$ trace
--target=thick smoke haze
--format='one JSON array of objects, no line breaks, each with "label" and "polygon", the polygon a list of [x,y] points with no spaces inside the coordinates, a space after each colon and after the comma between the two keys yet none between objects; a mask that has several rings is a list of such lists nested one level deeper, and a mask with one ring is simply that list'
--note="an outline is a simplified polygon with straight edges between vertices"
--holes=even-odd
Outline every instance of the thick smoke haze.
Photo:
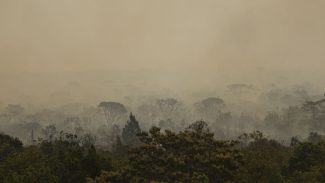
[{"label": "thick smoke haze", "polygon": [[31,183],[52,183],[181,182],[224,183],[229,182],[325,183],[325,0],[0,0],[0,183],[22,182]]},{"label": "thick smoke haze", "polygon": [[102,0],[88,1],[83,0],[59,1],[40,0],[22,1],[1,0],[0,5],[0,24],[1,72],[15,72],[28,71],[32,72],[49,71],[82,71],[92,69],[149,69],[198,70],[213,72],[231,73],[237,75],[256,75],[250,71],[260,68],[308,71],[321,68],[324,56],[325,38],[323,32],[325,31],[324,12],[325,1],[315,0],[306,4],[304,0],[294,0],[276,1],[264,0],[242,1],[231,0],[223,1],[194,1],[190,0],[164,1],[106,1]]},{"label": "thick smoke haze", "polygon": [[[48,108],[66,112],[64,105],[70,104],[91,106],[95,108],[101,101],[116,101],[125,104],[129,112],[135,112],[145,104],[149,104],[158,99],[171,97],[176,98],[191,112],[194,103],[208,97],[218,97],[224,100],[227,107],[224,111],[229,111],[237,117],[247,113],[262,120],[268,111],[279,111],[289,106],[302,105],[305,101],[322,99],[325,74],[323,73],[325,40],[324,1],[320,0],[309,1],[301,0],[253,0],[249,1],[229,0],[220,1],[170,0],[159,1],[147,0],[134,1],[78,0],[63,1],[35,0],[0,0],[0,109],[5,111],[9,104],[21,104],[29,114]],[[201,118],[192,113],[191,121]],[[233,86],[244,86],[241,90]]]},{"label": "thick smoke haze", "polygon": [[[302,0],[271,1],[257,0],[247,2],[234,0],[228,1],[98,1],[19,1],[1,0],[0,5],[0,71],[12,73],[23,72],[73,72],[97,69],[112,70],[165,69],[183,73],[192,79],[202,78],[205,82],[216,82],[229,79],[237,80],[244,79],[260,79],[261,70],[288,72],[291,80],[305,80],[315,81],[315,70],[320,71],[323,64],[325,41],[324,33],[325,27],[323,8],[325,4],[322,0],[311,1],[307,4]],[[173,82],[167,77],[167,82]]]},{"label": "thick smoke haze", "polygon": [[[55,83],[67,83],[76,81],[80,82],[80,77],[75,74],[75,78],[61,77],[63,72],[70,73],[90,70],[94,73],[100,70],[117,70],[147,72],[147,78],[138,78],[146,83],[156,83],[147,87],[165,87],[176,91],[180,89],[198,88],[202,90],[215,90],[216,86],[223,87],[232,83],[264,84],[281,83],[285,85],[309,82],[324,86],[322,67],[324,55],[325,41],[324,33],[325,27],[323,8],[325,4],[322,0],[311,1],[307,4],[302,0],[270,1],[253,0],[248,2],[240,1],[146,1],[42,1],[38,0],[26,1],[1,0],[0,5],[0,72],[5,73],[1,78],[1,98],[12,95],[20,91],[21,95],[37,94],[42,90],[55,90]],[[85,78],[88,82],[100,83],[99,78],[110,80],[117,80],[118,75],[112,75],[108,78],[99,74],[94,78]],[[23,76],[27,73],[43,73],[34,77]],[[87,90],[99,90],[96,85]],[[47,75],[43,72],[53,72]],[[131,84],[130,80],[125,83]]]}]

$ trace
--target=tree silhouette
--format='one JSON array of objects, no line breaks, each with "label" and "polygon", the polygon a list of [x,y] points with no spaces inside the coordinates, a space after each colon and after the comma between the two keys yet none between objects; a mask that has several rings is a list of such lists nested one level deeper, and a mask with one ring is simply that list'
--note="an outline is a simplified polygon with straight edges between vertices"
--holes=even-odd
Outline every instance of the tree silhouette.
[{"label": "tree silhouette", "polygon": [[122,134],[122,139],[124,144],[130,146],[134,146],[140,144],[140,142],[137,136],[137,134],[141,132],[141,130],[138,122],[135,117],[132,113],[130,113],[129,120],[128,119],[127,123],[123,129]]},{"label": "tree silhouette", "polygon": [[198,113],[204,116],[200,116],[202,117],[212,117],[217,118],[217,117],[221,112],[221,110],[225,107],[225,103],[222,99],[214,97],[209,97],[193,105]]},{"label": "tree silhouette", "polygon": [[174,98],[168,98],[164,99],[161,99],[157,100],[157,104],[160,110],[164,116],[166,118],[170,118],[173,112],[175,112],[177,110],[181,103],[176,99]]},{"label": "tree silhouette", "polygon": [[124,105],[120,103],[114,102],[101,102],[98,106],[99,108],[103,110],[106,121],[108,126],[115,123],[120,117],[124,115],[127,111]]}]

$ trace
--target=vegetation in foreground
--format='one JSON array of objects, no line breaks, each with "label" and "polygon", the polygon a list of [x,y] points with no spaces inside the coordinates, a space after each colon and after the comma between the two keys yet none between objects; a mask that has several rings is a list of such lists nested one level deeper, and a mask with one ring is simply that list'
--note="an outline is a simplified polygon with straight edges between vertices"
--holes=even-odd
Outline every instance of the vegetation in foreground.
[{"label": "vegetation in foreground", "polygon": [[257,131],[250,134],[244,134],[234,140],[217,140],[204,121],[199,121],[192,124],[181,132],[173,132],[169,130],[162,131],[157,127],[153,127],[147,132],[139,131],[135,117],[131,115],[124,135],[129,137],[128,145],[123,144],[117,137],[112,151],[106,151],[95,148],[90,139],[72,134],[61,132],[58,138],[42,140],[30,146],[23,146],[21,141],[4,134],[0,135],[0,182],[7,183],[84,183],[152,183],[162,182],[213,183],[229,183],[234,182],[251,183],[255,182],[262,183],[320,183],[325,182],[325,144],[323,136],[311,132],[308,139],[302,141],[292,137],[290,146],[286,146],[274,140],[264,137],[262,133]]}]

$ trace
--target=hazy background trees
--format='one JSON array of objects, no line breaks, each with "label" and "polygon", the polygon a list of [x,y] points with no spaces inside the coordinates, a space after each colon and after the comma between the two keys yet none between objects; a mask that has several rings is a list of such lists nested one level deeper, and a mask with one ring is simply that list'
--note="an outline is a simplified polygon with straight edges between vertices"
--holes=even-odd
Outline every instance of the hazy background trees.
[{"label": "hazy background trees", "polygon": [[[31,144],[39,138],[49,138],[48,134],[44,133],[50,125],[54,126],[59,134],[61,130],[79,134],[89,134],[96,137],[96,145],[111,149],[118,135],[123,142],[122,135],[127,119],[128,110],[135,115],[142,130],[149,130],[152,126],[156,126],[173,131],[180,131],[194,121],[199,120],[206,120],[216,137],[226,139],[235,137],[245,132],[260,130],[267,136],[286,141],[286,144],[292,136],[306,137],[310,132],[325,133],[325,127],[322,122],[325,118],[323,94],[315,94],[314,87],[309,84],[298,84],[286,87],[281,87],[275,84],[262,89],[252,84],[236,83],[228,85],[224,88],[226,94],[219,91],[207,92],[203,88],[201,93],[193,93],[191,97],[175,95],[169,95],[158,93],[147,95],[135,95],[127,95],[119,100],[101,100],[104,102],[86,103],[79,102],[71,103],[67,102],[51,107],[51,103],[44,107],[23,103],[4,104],[0,114],[0,128],[2,132],[18,137],[26,144]],[[135,84],[126,88],[134,90],[140,89]]]}]

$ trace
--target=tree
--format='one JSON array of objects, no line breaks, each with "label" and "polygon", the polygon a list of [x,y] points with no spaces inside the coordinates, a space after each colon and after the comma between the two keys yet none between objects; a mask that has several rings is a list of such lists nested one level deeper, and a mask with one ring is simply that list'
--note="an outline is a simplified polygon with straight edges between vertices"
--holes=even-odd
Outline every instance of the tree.
[{"label": "tree", "polygon": [[170,118],[174,112],[178,109],[181,104],[177,99],[173,98],[167,98],[165,99],[161,99],[157,100],[157,104],[160,110],[164,116],[166,118]]},{"label": "tree", "polygon": [[244,159],[244,163],[242,167],[243,173],[240,177],[244,182],[252,182],[260,183],[258,182],[273,183],[279,183],[284,182],[284,176],[282,175],[282,171],[286,165],[288,160],[290,149],[286,147],[274,140],[267,139],[262,133],[258,131],[254,131],[253,133],[241,135],[239,138],[243,146],[242,151]]},{"label": "tree", "polygon": [[140,144],[140,142],[137,136],[137,134],[141,132],[141,130],[138,122],[135,117],[132,113],[130,113],[129,120],[128,119],[127,123],[123,129],[122,134],[122,139],[124,144],[130,146],[135,146]]},{"label": "tree", "polygon": [[0,165],[0,182],[17,182],[38,183],[49,182],[72,183],[76,182],[81,183],[86,183],[86,177],[94,178],[99,175],[100,170],[110,170],[111,167],[109,158],[100,157],[97,153],[94,145],[86,146],[81,146],[78,140],[71,140],[71,138],[75,139],[76,135],[62,132],[60,135],[66,135],[66,138],[60,138],[50,141],[45,140],[34,146],[25,147],[21,150],[15,153],[11,153]]},{"label": "tree", "polygon": [[310,132],[308,137],[307,140],[309,142],[315,144],[317,144],[321,142],[324,142],[325,138],[324,136],[319,134],[316,132]]},{"label": "tree", "polygon": [[312,120],[315,120],[318,113],[318,110],[317,103],[312,101],[308,101],[304,103],[302,107],[303,110],[308,113],[311,113],[311,116]]},{"label": "tree", "polygon": [[313,131],[320,130],[324,129],[324,124],[323,122],[325,118],[325,99],[320,99],[322,100],[314,101],[308,101],[303,104],[302,108],[303,110],[311,115],[311,130]]},{"label": "tree", "polygon": [[301,114],[302,112],[300,108],[298,107],[293,106],[289,106],[289,107],[284,109],[283,111],[284,115],[283,117],[286,122],[290,124],[294,123],[295,121],[299,121],[300,117],[301,119]]},{"label": "tree", "polygon": [[39,183],[48,182],[59,183],[59,178],[49,166],[50,162],[46,157],[41,151],[35,147],[25,148],[21,153],[13,154],[5,160],[0,168],[0,182],[11,183],[18,183],[22,182],[31,183]]},{"label": "tree", "polygon": [[112,152],[115,153],[121,153],[119,154],[125,153],[124,151],[125,147],[122,143],[122,142],[119,136],[117,136],[115,141],[113,145],[112,146]]},{"label": "tree", "polygon": [[225,107],[225,103],[222,99],[214,97],[209,97],[195,104],[194,105],[194,106],[196,110],[199,114],[204,115],[201,117],[216,118],[220,114],[222,109]]},{"label": "tree", "polygon": [[81,142],[80,142],[82,146],[87,147],[89,147],[95,144],[96,140],[96,136],[93,135],[89,133],[84,134],[81,138]]},{"label": "tree", "polygon": [[210,132],[205,122],[199,121],[190,126],[182,132],[176,133],[166,130],[164,133],[160,131],[160,128],[152,127],[149,132],[140,132],[139,137],[144,145],[136,148],[131,151],[129,157],[129,165],[121,171],[104,173],[103,178],[106,180],[104,182],[161,182],[187,182],[191,183],[198,182],[211,182],[222,183],[235,181],[236,177],[239,172],[239,167],[241,163],[241,155],[239,151],[234,148],[235,141],[218,141],[214,139],[214,134]]},{"label": "tree", "polygon": [[110,137],[111,143],[113,143],[116,139],[117,137],[121,135],[121,130],[119,125],[114,124],[112,127],[110,134],[111,134]]},{"label": "tree", "polygon": [[92,144],[88,150],[87,154],[83,159],[81,162],[83,169],[85,169],[89,174],[89,176],[93,178],[99,175],[100,169],[104,167],[102,167],[100,166],[101,162],[100,158],[96,151],[95,147]]},{"label": "tree", "polygon": [[45,127],[42,131],[43,135],[45,136],[45,140],[47,140],[51,141],[55,139],[57,134],[58,134],[57,130],[55,125],[49,125]]},{"label": "tree", "polygon": [[22,150],[23,149],[22,145],[23,145],[21,141],[19,139],[10,137],[10,136],[4,134],[0,134],[0,163],[8,156],[14,153]]},{"label": "tree", "polygon": [[99,108],[103,110],[106,121],[108,126],[115,123],[118,120],[124,115],[127,111],[124,105],[120,103],[114,102],[101,102],[98,106]]},{"label": "tree", "polygon": [[294,147],[292,155],[289,160],[288,165],[285,171],[289,183],[304,183],[309,182],[318,183],[325,182],[325,157],[323,156],[325,153],[325,144],[323,141],[316,144],[311,143],[307,142],[300,143]]}]

